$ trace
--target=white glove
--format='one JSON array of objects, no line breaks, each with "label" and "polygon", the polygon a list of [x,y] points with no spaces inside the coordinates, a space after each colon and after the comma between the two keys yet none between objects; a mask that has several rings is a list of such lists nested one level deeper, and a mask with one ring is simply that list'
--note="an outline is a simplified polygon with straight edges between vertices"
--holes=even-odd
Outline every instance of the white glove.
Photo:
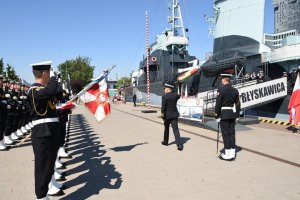
[{"label": "white glove", "polygon": [[55,74],[53,69],[51,67],[50,72],[50,77],[55,77]]},{"label": "white glove", "polygon": [[241,118],[237,118],[236,117],[235,122],[238,122],[240,119]]},{"label": "white glove", "polygon": [[218,118],[217,117],[216,122],[220,123],[220,118]]}]

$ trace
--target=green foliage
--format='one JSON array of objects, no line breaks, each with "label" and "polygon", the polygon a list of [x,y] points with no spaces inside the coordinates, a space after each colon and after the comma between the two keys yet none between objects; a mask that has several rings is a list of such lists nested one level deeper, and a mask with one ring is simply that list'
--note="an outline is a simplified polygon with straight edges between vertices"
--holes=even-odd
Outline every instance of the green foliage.
[{"label": "green foliage", "polygon": [[19,81],[19,78],[16,74],[15,70],[14,69],[11,65],[7,64],[6,71],[7,77],[11,80]]},{"label": "green foliage", "polygon": [[58,66],[58,70],[61,72],[62,78],[63,80],[67,80],[67,76],[69,75],[71,80],[79,80],[83,82],[83,85],[85,85],[89,83],[93,77],[94,68],[96,67],[90,65],[90,63],[91,59],[87,57],[83,57],[79,56],[75,59],[68,60]]},{"label": "green foliage", "polygon": [[0,74],[3,75],[11,80],[20,81],[20,77],[17,75],[15,69],[14,71],[14,67],[8,64],[7,65],[6,69],[5,70],[3,58],[1,58],[0,61]]},{"label": "green foliage", "polygon": [[3,75],[4,73],[4,65],[3,58],[1,58],[0,61],[0,74]]},{"label": "green foliage", "polygon": [[130,85],[131,83],[131,79],[128,77],[121,77],[117,82],[117,88],[125,87]]},{"label": "green foliage", "polygon": [[16,70],[15,72],[14,67],[8,64],[7,65],[7,66],[5,70],[3,58],[1,58],[0,61],[0,74],[4,76],[6,78],[10,78],[8,79],[13,80],[18,82],[22,82],[22,78],[16,74]]}]

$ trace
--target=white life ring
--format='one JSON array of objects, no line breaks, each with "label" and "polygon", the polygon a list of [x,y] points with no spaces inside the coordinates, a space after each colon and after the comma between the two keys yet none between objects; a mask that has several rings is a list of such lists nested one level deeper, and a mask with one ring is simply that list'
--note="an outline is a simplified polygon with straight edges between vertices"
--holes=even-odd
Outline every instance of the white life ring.
[{"label": "white life ring", "polygon": [[157,62],[157,58],[155,57],[151,57],[151,61],[153,62]]}]

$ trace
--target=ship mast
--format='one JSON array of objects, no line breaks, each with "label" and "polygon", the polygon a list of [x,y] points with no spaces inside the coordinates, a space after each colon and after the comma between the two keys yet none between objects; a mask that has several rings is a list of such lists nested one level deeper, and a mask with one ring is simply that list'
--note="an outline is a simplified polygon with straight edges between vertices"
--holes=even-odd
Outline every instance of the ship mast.
[{"label": "ship mast", "polygon": [[185,38],[185,32],[182,18],[181,11],[179,3],[179,0],[169,0],[169,12],[168,23],[171,24],[172,28],[173,37],[174,36],[184,36]]}]

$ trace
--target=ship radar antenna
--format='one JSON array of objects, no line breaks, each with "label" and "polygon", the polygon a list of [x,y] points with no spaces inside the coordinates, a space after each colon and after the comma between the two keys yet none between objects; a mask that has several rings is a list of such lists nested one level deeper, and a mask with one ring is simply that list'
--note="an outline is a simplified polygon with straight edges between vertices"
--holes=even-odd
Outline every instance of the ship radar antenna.
[{"label": "ship radar antenna", "polygon": [[209,17],[206,15],[204,15],[204,17],[208,24],[208,33],[212,36],[214,36],[214,32],[215,22],[215,18],[213,17]]},{"label": "ship radar antenna", "polygon": [[179,4],[179,0],[169,0],[169,12],[168,23],[171,24],[172,28],[173,35],[176,36],[180,35],[185,37],[185,29],[183,23],[180,6]]},{"label": "ship radar antenna", "polygon": [[218,20],[220,13],[220,8],[216,7],[215,5],[214,7],[214,13],[212,17],[210,17],[205,14],[204,17],[208,24],[208,31],[210,35],[214,37],[215,26]]}]

